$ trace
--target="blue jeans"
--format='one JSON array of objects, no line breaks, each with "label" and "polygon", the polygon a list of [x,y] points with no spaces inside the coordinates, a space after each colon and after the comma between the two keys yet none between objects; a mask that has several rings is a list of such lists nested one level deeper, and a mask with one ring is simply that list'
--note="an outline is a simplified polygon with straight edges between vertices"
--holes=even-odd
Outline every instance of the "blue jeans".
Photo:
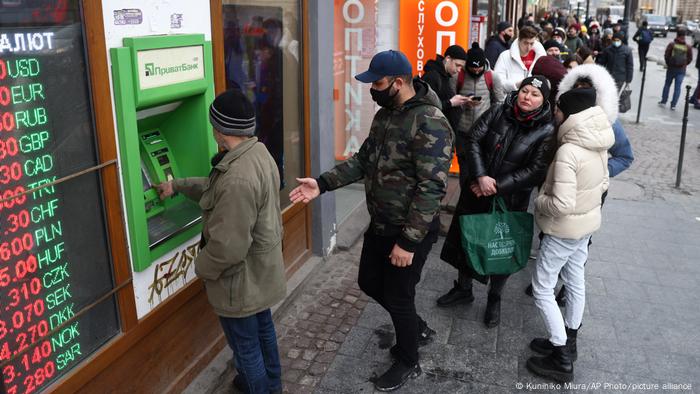
[{"label": "blue jeans", "polygon": [[671,102],[671,107],[675,107],[679,99],[681,93],[682,85],[681,87],[685,74],[685,70],[676,68],[669,68],[666,73],[666,77],[665,84],[663,89],[661,102],[667,103],[670,87],[675,78],[675,83],[674,87],[673,98]]},{"label": "blue jeans", "polygon": [[229,345],[233,351],[238,373],[243,377],[248,389],[247,392],[252,394],[276,392],[281,392],[282,387],[281,378],[281,368],[275,329],[270,308],[254,315],[243,318],[236,318],[220,317],[221,324]]}]

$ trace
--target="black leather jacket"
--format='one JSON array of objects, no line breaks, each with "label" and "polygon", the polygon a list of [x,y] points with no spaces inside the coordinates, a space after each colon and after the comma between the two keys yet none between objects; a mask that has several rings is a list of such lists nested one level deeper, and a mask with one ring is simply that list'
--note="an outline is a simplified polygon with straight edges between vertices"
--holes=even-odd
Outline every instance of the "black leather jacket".
[{"label": "black leather jacket", "polygon": [[[527,210],[529,196],[533,188],[540,185],[545,179],[547,171],[556,151],[556,132],[549,103],[546,99],[543,111],[534,118],[528,121],[517,120],[514,114],[514,107],[517,97],[517,92],[512,92],[502,104],[491,108],[480,117],[467,135],[462,149],[457,149],[461,168],[467,168],[467,173],[462,181],[470,183],[479,177],[487,175],[495,179],[499,197],[503,197],[511,210]],[[457,141],[459,147],[461,141]]]}]

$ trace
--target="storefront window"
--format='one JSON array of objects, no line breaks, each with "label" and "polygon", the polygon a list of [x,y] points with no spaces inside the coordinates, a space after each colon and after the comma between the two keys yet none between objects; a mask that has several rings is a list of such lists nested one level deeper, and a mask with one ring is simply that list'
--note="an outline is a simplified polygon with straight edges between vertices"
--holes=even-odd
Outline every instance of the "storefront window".
[{"label": "storefront window", "polygon": [[[339,162],[347,159],[357,152],[368,135],[372,120],[376,107],[369,93],[368,86],[357,81],[353,76],[367,69],[372,57],[377,51],[377,0],[334,0],[334,110],[335,160]],[[364,187],[357,184],[336,191],[336,219],[338,223],[343,222],[364,198]]]},{"label": "storefront window", "polygon": [[0,360],[1,384],[7,393],[22,393],[42,390],[65,374],[119,332],[116,301],[109,296],[113,283],[99,175],[96,171],[77,174],[98,164],[96,149],[79,0],[57,1],[4,1],[0,19]]},{"label": "storefront window", "polygon": [[280,190],[281,208],[291,205],[287,195],[296,184],[295,178],[305,175],[303,119],[303,91],[302,87],[300,5],[299,0],[223,0],[223,12],[226,82],[228,88],[238,88],[243,90],[255,105],[257,117],[257,136],[266,146],[277,163],[281,181]]}]

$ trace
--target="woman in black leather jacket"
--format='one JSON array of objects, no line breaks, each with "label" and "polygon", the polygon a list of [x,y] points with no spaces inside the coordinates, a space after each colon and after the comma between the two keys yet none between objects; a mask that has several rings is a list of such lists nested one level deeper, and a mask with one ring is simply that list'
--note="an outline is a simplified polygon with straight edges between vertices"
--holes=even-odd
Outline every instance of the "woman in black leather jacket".
[{"label": "woman in black leather jacket", "polygon": [[472,278],[485,284],[491,281],[484,321],[487,327],[496,327],[500,321],[500,298],[508,275],[482,276],[473,271],[467,261],[467,257],[461,245],[459,216],[490,212],[494,195],[503,197],[509,210],[527,211],[531,190],[542,183],[556,150],[556,133],[550,104],[547,98],[550,92],[550,82],[543,76],[533,76],[524,80],[519,90],[511,93],[502,104],[491,108],[481,116],[468,132],[458,133],[456,137],[456,148],[461,171],[460,177],[461,193],[440,258],[459,270],[459,277],[452,289],[437,300],[438,306],[448,306],[460,303],[469,303],[473,301]]}]

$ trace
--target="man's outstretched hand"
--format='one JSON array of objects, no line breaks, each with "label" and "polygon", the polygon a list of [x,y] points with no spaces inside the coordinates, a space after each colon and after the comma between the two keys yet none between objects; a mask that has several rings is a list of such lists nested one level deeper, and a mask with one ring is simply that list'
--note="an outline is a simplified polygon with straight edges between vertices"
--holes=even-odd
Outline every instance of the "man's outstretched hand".
[{"label": "man's outstretched hand", "polygon": [[313,178],[295,178],[299,182],[299,186],[298,186],[290,192],[289,197],[292,203],[298,203],[300,202],[307,203],[311,201],[320,195],[320,190],[317,181]]}]

